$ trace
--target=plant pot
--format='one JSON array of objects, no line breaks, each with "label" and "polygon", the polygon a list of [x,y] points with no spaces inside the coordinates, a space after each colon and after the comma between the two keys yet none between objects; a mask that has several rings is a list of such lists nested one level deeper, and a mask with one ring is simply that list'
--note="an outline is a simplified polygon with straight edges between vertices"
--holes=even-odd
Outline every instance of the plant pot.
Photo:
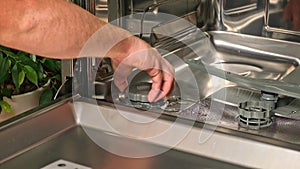
[{"label": "plant pot", "polygon": [[47,84],[33,91],[22,94],[17,95],[13,95],[11,99],[9,98],[4,97],[3,100],[10,104],[12,108],[13,114],[8,113],[3,110],[1,111],[0,118],[0,122],[1,122],[19,114],[20,114],[33,108],[38,106],[39,104],[39,100],[42,93],[45,90],[49,87],[50,83],[50,80]]}]

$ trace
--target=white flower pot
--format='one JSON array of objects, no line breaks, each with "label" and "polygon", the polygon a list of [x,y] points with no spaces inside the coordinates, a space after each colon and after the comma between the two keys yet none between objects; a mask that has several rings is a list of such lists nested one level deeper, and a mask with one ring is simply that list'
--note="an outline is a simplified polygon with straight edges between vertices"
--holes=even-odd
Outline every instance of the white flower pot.
[{"label": "white flower pot", "polygon": [[38,106],[40,97],[43,91],[48,88],[50,83],[47,83],[46,85],[37,89],[33,91],[22,94],[17,95],[13,95],[11,99],[9,98],[4,97],[3,100],[7,102],[11,105],[13,113],[13,114],[8,113],[3,110],[2,111],[0,115],[0,122],[1,122],[19,114],[20,114],[33,108]]}]

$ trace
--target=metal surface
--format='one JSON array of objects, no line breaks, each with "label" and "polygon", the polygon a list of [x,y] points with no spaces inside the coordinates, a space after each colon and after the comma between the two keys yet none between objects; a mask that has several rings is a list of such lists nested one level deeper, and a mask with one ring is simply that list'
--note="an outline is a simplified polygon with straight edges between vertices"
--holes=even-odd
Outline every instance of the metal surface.
[{"label": "metal surface", "polygon": [[[180,169],[188,166],[190,168],[215,168],[217,169],[221,167],[230,169],[239,168],[246,168],[243,167],[222,162],[203,157],[193,155],[174,150],[168,152],[156,157],[137,159],[139,158],[125,158],[112,154],[97,146],[85,133],[80,127],[75,127],[65,132],[61,135],[21,155],[10,161],[1,164],[1,167],[6,169],[12,168],[37,169],[58,159],[63,158],[87,166],[94,169],[116,168],[133,169],[131,168],[146,169],[154,168],[159,169]],[[106,137],[105,139],[109,139],[113,142],[120,138],[111,136],[107,134],[97,131],[99,136]],[[123,146],[132,146],[132,140],[124,138],[123,140]],[[35,162],[27,163],[32,157],[34,157]],[[140,146],[146,146],[139,143],[140,142],[134,142]],[[27,162],[26,167],[23,164]]]},{"label": "metal surface", "polygon": [[[90,167],[94,169],[101,168],[143,168],[147,169],[154,168],[179,168],[183,168],[187,167],[192,168],[246,168],[241,166],[198,155],[175,149],[171,149],[164,153],[156,156],[145,158],[128,158],[119,156],[108,152],[96,144],[87,133],[87,131],[92,132],[104,142],[109,142],[112,146],[121,147],[125,150],[136,151],[140,150],[145,151],[149,150],[160,149],[161,145],[154,143],[149,143],[115,134],[111,134],[100,129],[93,125],[93,120],[99,113],[92,108],[102,108],[97,105],[81,103],[84,106],[81,112],[75,112],[71,97],[45,109],[38,110],[31,114],[6,125],[1,124],[0,141],[1,148],[0,165],[1,169],[19,168],[38,169],[43,167],[59,159],[63,159],[71,162]],[[106,107],[103,113],[107,115],[111,114],[114,109]],[[80,116],[84,113],[91,113],[87,116]],[[155,126],[160,127],[159,122]]]},{"label": "metal surface", "polygon": [[[299,145],[299,128],[294,128],[296,131],[286,130],[287,126],[283,125],[282,121],[277,121],[272,128],[262,131],[252,131],[252,138],[247,139],[243,138],[243,132],[251,132],[240,128],[241,132],[236,133],[232,130],[221,127],[218,127],[209,140],[203,143],[199,143],[198,139],[200,131],[205,132],[201,123],[196,123],[187,136],[183,139],[179,145],[162,154],[146,158],[126,158],[110,153],[96,144],[94,138],[90,136],[91,132],[101,143],[105,142],[115,148],[125,152],[129,151],[134,152],[152,151],[163,148],[167,148],[170,140],[166,140],[163,142],[145,142],[135,138],[144,137],[161,129],[167,128],[173,125],[172,118],[168,120],[169,116],[163,115],[154,122],[146,124],[142,124],[137,127],[132,122],[124,121],[117,117],[121,115],[113,108],[109,106],[80,102],[73,103],[71,98],[50,106],[46,109],[39,110],[27,116],[21,118],[7,125],[1,125],[0,140],[1,152],[0,165],[2,169],[19,168],[38,169],[47,165],[59,159],[63,159],[69,161],[93,168],[143,168],[147,169],[154,168],[216,168],[245,168],[242,166],[247,166],[251,168],[280,168],[284,167],[293,168],[299,167],[297,162],[300,158],[299,151],[295,151],[293,144],[287,142],[293,138]],[[128,134],[135,134],[136,137],[130,138],[113,132],[106,127],[102,120],[107,120],[117,131],[129,131],[124,126],[135,126]],[[230,111],[226,111],[223,123],[233,117]],[[180,123],[176,124],[179,128],[188,126],[189,122],[184,120]],[[188,111],[180,118],[188,118],[192,111]],[[125,107],[123,110],[133,115],[132,110]],[[269,139],[264,136],[259,136],[259,133],[263,133],[269,137]],[[206,106],[202,104],[199,108],[203,109]],[[99,119],[99,115],[103,115],[104,119]],[[278,140],[278,136],[282,136],[283,140]],[[82,107],[74,111],[74,107]],[[273,154],[270,156],[265,156],[266,153]],[[251,154],[244,154],[245,150]],[[274,146],[270,145],[270,141]],[[252,155],[256,157],[252,159]],[[282,159],[278,161],[274,159]]]},{"label": "metal surface", "polygon": [[[230,81],[220,88],[238,85],[258,90],[267,91],[273,93],[277,93],[297,98],[300,96],[299,89],[300,80],[297,77],[297,73],[299,69],[299,61],[300,45],[296,43],[275,40],[259,37],[219,31],[208,32],[211,42],[207,38],[203,38],[203,33],[200,31],[194,31],[185,36],[183,40],[184,44],[176,48],[169,46],[172,42],[159,44],[157,47],[169,51],[184,60],[192,60],[191,64],[196,66],[191,68],[196,77],[201,77],[201,81],[198,82],[201,98],[207,96],[212,93],[220,89],[214,89],[215,91],[211,91],[211,88],[208,88],[211,82],[207,72],[215,76],[226,79]],[[180,68],[181,70],[177,69],[178,74],[187,67],[183,65],[179,65],[167,53],[165,57],[171,64],[175,65],[175,68]],[[178,75],[180,80],[188,77]],[[200,72],[194,69],[202,70]]]},{"label": "metal surface", "polygon": [[[218,126],[236,131],[238,135],[244,135],[245,137],[255,139],[257,135],[262,137],[270,143],[274,141],[284,142],[289,144],[293,144],[293,149],[298,149],[300,142],[299,133],[300,125],[299,120],[295,120],[279,117],[274,118],[272,123],[270,127],[259,130],[253,130],[245,128],[240,127],[238,123],[238,108],[234,106],[226,106],[223,114],[221,120],[217,122]],[[190,108],[181,112],[180,117],[195,119],[200,122],[205,122],[207,123],[211,122],[213,124],[220,115],[210,110],[211,100],[205,100],[200,103],[196,104]]]},{"label": "metal surface", "polygon": [[[201,60],[195,61],[199,64],[190,63],[203,71],[230,81],[225,88],[236,86],[242,86],[253,90],[242,100],[238,101],[241,103],[249,100],[258,101],[257,99],[250,99],[253,93],[263,91],[280,94],[284,96],[295,98],[299,98],[299,84],[300,82],[298,77],[299,67],[299,57],[298,55],[300,47],[298,43],[294,43],[251,36],[224,32],[210,32],[216,51],[214,57],[217,59],[210,59],[214,62],[202,62]],[[296,107],[288,106],[289,103],[286,103],[276,106],[279,110],[274,110],[276,115],[286,117],[293,117],[298,119],[299,114]],[[230,104],[237,104],[237,101],[229,101],[233,99],[233,97],[227,97],[227,101],[223,100],[223,102]],[[236,93],[233,91],[228,89],[228,93]],[[285,98],[288,100],[292,101],[295,99]],[[283,105],[288,109],[281,108]]]},{"label": "metal surface", "polygon": [[69,161],[63,160],[59,159],[61,160],[58,160],[48,165],[41,168],[42,169],[90,169],[92,168],[75,163]]},{"label": "metal surface", "polygon": [[97,2],[95,2],[96,4],[95,9],[96,7],[95,15],[101,19],[107,22],[108,22],[108,0],[94,0]]},{"label": "metal surface", "polygon": [[[300,97],[299,88],[300,81],[299,77],[299,62],[300,44],[292,42],[276,40],[267,38],[220,31],[214,31],[208,32],[208,36],[191,24],[189,25],[179,26],[185,22],[175,22],[167,22],[167,25],[161,24],[153,29],[154,33],[160,33],[159,29],[165,30],[169,25],[173,25],[175,29],[171,29],[168,35],[174,38],[172,40],[167,37],[155,36],[155,47],[159,49],[163,49],[169,52],[163,55],[175,68],[177,80],[187,85],[192,81],[193,76],[196,77],[197,85],[201,99],[207,98],[221,90],[224,89],[224,93],[228,93],[224,99],[219,101],[231,105],[238,106],[239,104],[250,100],[259,102],[260,92],[267,92],[280,94],[287,102],[278,104],[279,111],[274,109],[275,115],[285,117],[295,117],[299,116],[299,110],[294,106],[297,102],[289,106],[289,102]],[[211,75],[229,80],[220,85],[212,85],[212,80]],[[190,61],[191,67],[189,67],[184,63],[179,63],[174,56],[175,55],[183,60]],[[144,76],[136,81],[150,81]],[[191,68],[192,74],[186,74],[187,70]],[[188,94],[191,98],[195,98],[192,92]],[[241,87],[250,89],[248,90],[240,90]],[[237,92],[240,96],[238,100],[236,96]],[[287,114],[284,110],[290,110]],[[241,100],[241,95],[244,95]],[[280,108],[285,107],[289,109]]]},{"label": "metal surface", "polygon": [[[241,1],[231,0],[199,0],[195,1],[187,0],[183,1],[171,0],[160,0],[156,1],[148,0],[146,1],[130,0],[118,1],[111,4],[111,8],[114,12],[111,21],[121,17],[136,13],[143,12],[166,13],[181,17],[189,13],[196,12],[196,25],[204,31],[221,31],[232,32],[251,35],[274,38],[275,39],[281,39],[298,42],[300,41],[299,34],[299,30],[293,30],[293,26],[292,22],[283,20],[283,12],[288,2],[287,0],[245,0]],[[144,19],[144,27],[147,27],[148,23],[153,21],[150,19]],[[132,18],[132,20],[127,22],[137,23],[139,18]],[[122,23],[118,24],[123,27]]]},{"label": "metal surface", "polygon": [[96,11],[95,13],[96,9],[96,0],[68,0],[68,1],[73,3],[83,8],[84,9],[85,9],[94,15],[95,15]]},{"label": "metal surface", "polygon": [[300,101],[299,99],[295,99],[290,101],[287,103],[283,105],[285,106],[281,106],[274,110],[273,110],[276,115],[279,116],[286,117],[284,118],[300,119]]},{"label": "metal surface", "polygon": [[[290,1],[284,0],[273,1],[271,0],[266,0],[265,11],[265,29],[267,36],[274,38],[280,39],[284,39],[294,41],[300,42],[300,31],[295,29],[296,25],[293,25],[293,22],[290,20],[286,20],[283,18],[283,14],[285,9],[289,2]],[[292,5],[299,6],[296,8],[299,8],[300,4],[296,3]],[[290,11],[293,12],[295,11]]]}]

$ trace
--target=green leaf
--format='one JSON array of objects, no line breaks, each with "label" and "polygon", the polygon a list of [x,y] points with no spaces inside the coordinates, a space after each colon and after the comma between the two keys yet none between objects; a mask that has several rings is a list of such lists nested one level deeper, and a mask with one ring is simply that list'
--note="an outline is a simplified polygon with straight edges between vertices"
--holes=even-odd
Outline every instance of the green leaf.
[{"label": "green leaf", "polygon": [[0,51],[6,52],[8,52],[6,51],[11,52],[10,48],[4,46],[0,46]]},{"label": "green leaf", "polygon": [[60,74],[56,74],[58,75],[53,76],[53,79],[55,79],[59,81],[61,81],[61,79],[62,79]]},{"label": "green leaf", "polygon": [[[2,88],[1,90],[0,88],[0,95],[4,96],[8,98],[11,98],[12,94],[12,91],[6,88]],[[1,96],[0,99],[2,99]]]},{"label": "green leaf", "polygon": [[44,64],[47,68],[53,72],[60,72],[61,67],[59,66],[61,66],[60,61],[52,59],[46,59],[45,62],[45,64]]},{"label": "green leaf", "polygon": [[20,80],[19,76],[20,74],[17,64],[15,64],[12,69],[11,72],[12,70],[12,79],[18,93],[20,90],[20,86],[21,84],[19,82],[19,78]]},{"label": "green leaf", "polygon": [[2,83],[7,80],[9,73],[9,65],[8,58],[3,58],[1,55],[0,58],[0,83]]},{"label": "green leaf", "polygon": [[19,81],[20,87],[23,83],[25,78],[25,73],[22,69],[19,73]]},{"label": "green leaf", "polygon": [[[32,60],[29,58],[27,53],[23,52],[20,51],[20,55],[14,53],[10,51],[3,51],[7,56],[11,58],[10,60],[14,61],[12,62],[14,63],[18,63],[20,65],[29,65],[37,71],[39,69],[37,63]],[[0,49],[1,51],[1,47]]]},{"label": "green leaf", "polygon": [[42,65],[40,64],[38,64],[39,70],[37,72],[39,81],[41,81],[44,77],[44,69]]},{"label": "green leaf", "polygon": [[41,94],[39,102],[40,105],[47,103],[48,103],[53,99],[54,93],[51,89],[48,89],[46,90]]},{"label": "green leaf", "polygon": [[7,112],[8,113],[13,114],[11,106],[6,102],[2,100],[0,100],[0,106],[2,109],[3,110]]},{"label": "green leaf", "polygon": [[31,66],[27,65],[26,66],[25,64],[24,69],[27,79],[38,87],[38,77],[37,73]]},{"label": "green leaf", "polygon": [[22,51],[18,51],[16,55],[20,57],[28,57],[28,53]]}]

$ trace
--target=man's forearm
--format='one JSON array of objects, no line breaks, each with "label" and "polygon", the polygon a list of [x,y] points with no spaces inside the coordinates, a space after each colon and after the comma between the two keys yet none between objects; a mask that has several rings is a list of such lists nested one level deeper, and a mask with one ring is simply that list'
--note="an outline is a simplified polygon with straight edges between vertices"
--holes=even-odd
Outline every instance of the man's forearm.
[{"label": "man's forearm", "polygon": [[0,18],[0,44],[10,47],[44,56],[58,58],[69,58],[76,57],[84,44],[92,34],[106,23],[79,7],[64,0],[52,0],[48,1],[42,0],[4,0],[0,2],[1,9]]}]

